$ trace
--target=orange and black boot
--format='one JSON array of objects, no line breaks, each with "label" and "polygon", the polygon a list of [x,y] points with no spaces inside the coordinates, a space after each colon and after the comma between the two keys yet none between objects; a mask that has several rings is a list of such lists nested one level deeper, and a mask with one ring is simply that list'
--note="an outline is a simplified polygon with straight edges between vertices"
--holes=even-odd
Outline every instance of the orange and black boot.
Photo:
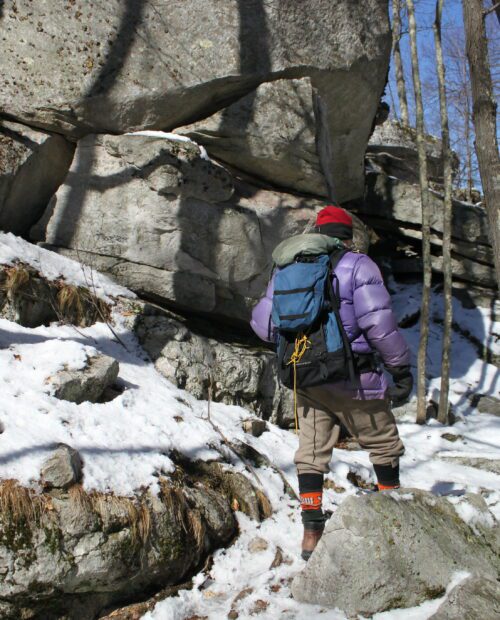
[{"label": "orange and black boot", "polygon": [[377,490],[382,491],[396,489],[400,489],[399,470],[399,463],[395,467],[391,464],[385,465],[374,465],[374,469],[377,477]]},{"label": "orange and black boot", "polygon": [[307,561],[312,554],[323,533],[325,525],[325,516],[322,509],[323,475],[316,473],[298,474],[301,508],[301,512],[304,529],[301,557]]}]

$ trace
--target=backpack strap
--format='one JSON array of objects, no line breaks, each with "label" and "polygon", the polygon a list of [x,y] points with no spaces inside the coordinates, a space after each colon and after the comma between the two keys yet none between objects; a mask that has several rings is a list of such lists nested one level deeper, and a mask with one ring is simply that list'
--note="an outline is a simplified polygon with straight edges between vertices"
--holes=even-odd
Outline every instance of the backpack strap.
[{"label": "backpack strap", "polygon": [[345,248],[343,249],[339,249],[335,251],[330,254],[330,267],[333,274],[335,270],[335,269],[340,261],[347,252],[349,252],[349,248]]},{"label": "backpack strap", "polygon": [[[327,293],[333,309],[335,311],[340,309],[340,297],[338,287],[338,278],[335,273],[335,269],[342,258],[349,251],[346,247],[345,249],[340,249],[330,254],[330,273],[327,282]],[[332,279],[335,279],[337,290],[334,292]],[[340,321],[341,331],[344,329]]]},{"label": "backpack strap", "polygon": [[[330,267],[331,273],[328,278],[327,283],[327,291],[332,307],[332,312],[335,314],[346,353],[349,375],[351,381],[354,385],[358,385],[359,379],[355,370],[355,363],[351,345],[341,319],[340,314],[340,303],[339,280],[335,273],[335,269],[342,258],[349,250],[346,248],[330,254]],[[335,291],[333,287],[332,279],[335,279]]]},{"label": "backpack strap", "polygon": [[[269,316],[267,333],[268,331],[268,341],[272,341],[271,335],[272,329],[272,316],[270,312]],[[276,263],[272,262],[272,264],[268,279],[268,283],[270,282],[274,275],[277,267]]]}]

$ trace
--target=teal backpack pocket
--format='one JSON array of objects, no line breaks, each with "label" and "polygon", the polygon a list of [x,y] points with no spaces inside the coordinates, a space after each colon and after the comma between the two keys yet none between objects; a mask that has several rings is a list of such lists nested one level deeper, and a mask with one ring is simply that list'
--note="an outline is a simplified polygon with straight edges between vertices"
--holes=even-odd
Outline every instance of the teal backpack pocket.
[{"label": "teal backpack pocket", "polygon": [[279,270],[275,275],[272,312],[272,321],[279,330],[298,332],[306,329],[315,323],[323,309],[325,304],[325,294],[327,281],[330,271],[330,258],[326,255],[322,255],[305,262],[295,262]]}]

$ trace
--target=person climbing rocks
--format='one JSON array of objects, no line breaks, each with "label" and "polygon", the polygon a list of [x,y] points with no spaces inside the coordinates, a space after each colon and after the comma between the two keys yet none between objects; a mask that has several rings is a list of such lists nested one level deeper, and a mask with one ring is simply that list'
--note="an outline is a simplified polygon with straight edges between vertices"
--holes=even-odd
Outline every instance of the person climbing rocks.
[{"label": "person climbing rocks", "polygon": [[[367,450],[377,478],[377,489],[381,491],[400,487],[399,460],[405,451],[390,404],[401,404],[407,400],[413,388],[409,349],[398,327],[391,305],[391,300],[378,267],[367,255],[353,251],[353,221],[348,212],[336,205],[328,205],[317,214],[315,232],[296,236],[282,242],[273,253],[275,268],[265,294],[253,309],[251,323],[253,330],[263,341],[278,342],[279,363],[282,377],[290,377],[287,384],[296,392],[296,411],[299,430],[299,446],[294,459],[297,468],[304,533],[302,544],[302,558],[309,559],[323,532],[326,518],[322,508],[323,478],[328,473],[333,449],[337,442],[342,424],[363,449]],[[312,361],[317,341],[310,327],[299,337],[276,327],[280,319],[295,320],[304,313],[280,310],[285,302],[293,307],[301,295],[309,295],[316,285],[308,286],[301,274],[299,286],[291,283],[288,290],[275,289],[275,282],[279,279],[281,289],[287,287],[286,272],[306,274],[311,261],[319,274],[318,262],[326,265],[325,252],[331,260],[327,279],[325,298],[332,296],[326,307],[329,315],[337,308],[338,328],[336,352],[329,357],[335,361],[333,371],[324,364],[306,376],[299,361],[305,352]],[[382,363],[393,379],[391,387],[382,369]],[[289,344],[291,348],[288,360],[282,357]],[[337,363],[342,352],[343,370]],[[309,307],[312,303],[310,298],[303,303]],[[301,380],[310,386],[301,388]],[[339,372],[344,373],[340,379],[335,379]],[[323,382],[325,376],[335,377]]]}]

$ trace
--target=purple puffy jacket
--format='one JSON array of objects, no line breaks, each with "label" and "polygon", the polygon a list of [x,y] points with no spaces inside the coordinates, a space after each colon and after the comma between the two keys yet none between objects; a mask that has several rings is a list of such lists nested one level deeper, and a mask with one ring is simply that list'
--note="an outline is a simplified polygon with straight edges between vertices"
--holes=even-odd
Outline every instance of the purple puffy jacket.
[{"label": "purple puffy jacket", "polygon": [[[335,270],[339,283],[339,290],[341,301],[340,313],[343,325],[350,341],[354,353],[366,354],[374,351],[378,353],[384,365],[391,367],[408,365],[410,361],[410,354],[407,344],[399,331],[396,319],[392,309],[390,296],[384,284],[380,271],[374,262],[366,255],[348,251],[340,260]],[[362,373],[360,379],[360,386],[355,386],[349,381],[332,383],[331,388],[349,397],[359,399],[380,399],[385,397],[388,384],[385,376],[381,370]],[[273,328],[271,321],[271,314],[273,290],[273,279],[271,279],[265,295],[255,307],[252,313],[251,325],[256,334],[265,341],[271,341]]]}]

